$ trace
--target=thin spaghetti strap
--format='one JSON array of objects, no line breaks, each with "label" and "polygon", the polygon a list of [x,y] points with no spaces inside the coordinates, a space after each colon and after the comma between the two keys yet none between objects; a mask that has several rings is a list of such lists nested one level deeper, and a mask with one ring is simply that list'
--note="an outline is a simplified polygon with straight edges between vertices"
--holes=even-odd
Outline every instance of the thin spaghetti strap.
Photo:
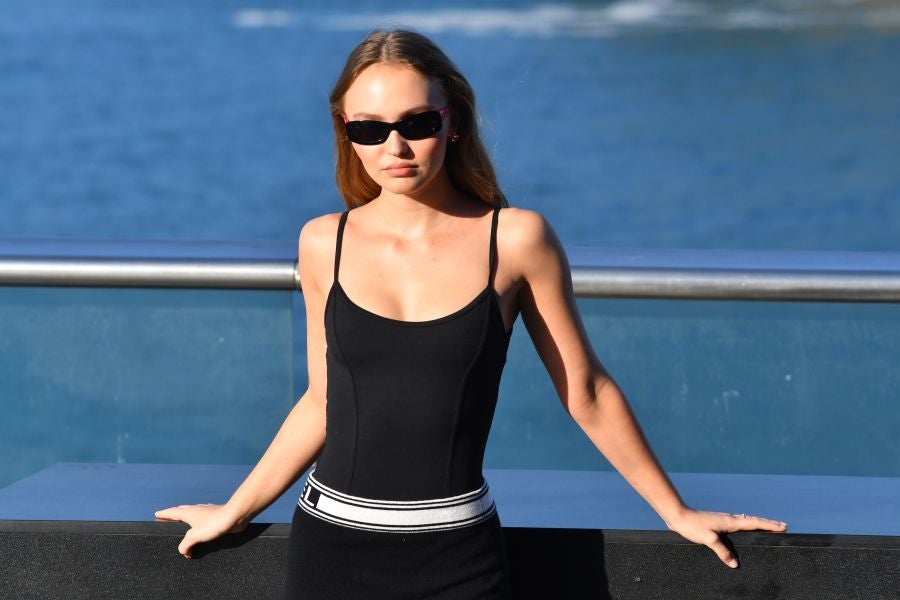
[{"label": "thin spaghetti strap", "polygon": [[343,212],[340,219],[336,237],[336,245],[334,263],[334,281],[337,282],[341,252],[343,232],[349,210],[349,209]]},{"label": "thin spaghetti strap", "polygon": [[498,218],[500,208],[499,206],[494,208],[492,219],[491,233],[490,237],[489,260],[488,287],[490,285],[496,261],[497,248],[496,245],[496,237]]}]

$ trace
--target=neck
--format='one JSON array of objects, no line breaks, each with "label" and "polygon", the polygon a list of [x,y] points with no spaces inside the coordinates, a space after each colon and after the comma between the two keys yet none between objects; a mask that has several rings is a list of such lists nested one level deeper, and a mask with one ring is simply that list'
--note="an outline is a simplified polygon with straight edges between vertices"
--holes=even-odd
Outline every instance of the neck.
[{"label": "neck", "polygon": [[447,217],[466,216],[472,214],[473,208],[481,207],[481,203],[475,201],[461,193],[453,186],[444,170],[426,188],[414,194],[396,194],[382,190],[381,194],[367,204],[368,210],[379,213],[379,221],[386,224],[392,230],[403,233],[405,237],[414,237],[447,221]]}]

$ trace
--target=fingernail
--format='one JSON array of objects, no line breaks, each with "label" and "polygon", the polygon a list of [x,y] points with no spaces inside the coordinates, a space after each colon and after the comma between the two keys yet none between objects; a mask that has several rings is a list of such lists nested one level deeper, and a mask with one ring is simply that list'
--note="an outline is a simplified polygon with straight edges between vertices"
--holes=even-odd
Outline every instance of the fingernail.
[{"label": "fingernail", "polygon": [[732,559],[727,563],[729,567],[733,568],[737,568],[738,564],[738,563],[736,559]]}]

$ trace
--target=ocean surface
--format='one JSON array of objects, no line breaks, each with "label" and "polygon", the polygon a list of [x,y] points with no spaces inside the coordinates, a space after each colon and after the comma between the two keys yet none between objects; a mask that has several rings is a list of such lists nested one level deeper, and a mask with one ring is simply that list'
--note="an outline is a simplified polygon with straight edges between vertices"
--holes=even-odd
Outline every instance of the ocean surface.
[{"label": "ocean surface", "polygon": [[900,3],[875,0],[621,0],[609,2],[421,2],[404,9],[387,2],[337,0],[318,7],[298,2],[213,0],[130,2],[118,0],[3,0],[0,37],[0,237],[60,237],[177,239],[292,239],[307,218],[343,208],[334,186],[327,94],[349,50],[372,27],[409,26],[434,37],[470,79],[478,95],[484,133],[511,204],[542,211],[566,244],[620,247],[900,250]]}]

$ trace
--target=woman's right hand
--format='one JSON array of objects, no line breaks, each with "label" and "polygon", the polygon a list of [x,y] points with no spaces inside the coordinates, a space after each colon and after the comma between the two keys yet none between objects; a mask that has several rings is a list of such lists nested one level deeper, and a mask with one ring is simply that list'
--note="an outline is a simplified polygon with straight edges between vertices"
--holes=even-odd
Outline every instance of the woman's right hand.
[{"label": "woman's right hand", "polygon": [[240,523],[225,509],[224,505],[210,504],[196,504],[194,505],[181,505],[161,510],[154,513],[157,520],[164,521],[183,521],[190,526],[178,548],[179,553],[188,558],[192,557],[192,548],[197,544],[215,539],[227,533],[237,533],[246,529],[248,523]]}]

